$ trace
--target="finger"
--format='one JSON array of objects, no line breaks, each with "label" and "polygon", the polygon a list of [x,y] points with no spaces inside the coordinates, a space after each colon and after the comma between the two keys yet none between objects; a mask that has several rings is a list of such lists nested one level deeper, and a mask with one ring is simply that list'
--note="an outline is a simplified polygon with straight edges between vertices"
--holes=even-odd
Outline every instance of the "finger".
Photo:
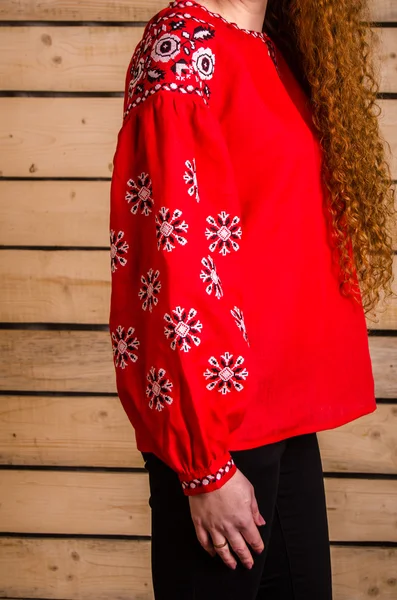
[{"label": "finger", "polygon": [[255,552],[260,553],[264,550],[264,543],[262,539],[261,535],[258,529],[253,520],[249,524],[243,527],[240,527],[240,532],[244,539],[251,547]]},{"label": "finger", "polygon": [[251,569],[254,563],[253,558],[249,549],[242,535],[236,530],[229,538],[229,543],[233,550],[238,556],[242,563],[246,568]]},{"label": "finger", "polygon": [[[229,568],[234,569],[237,567],[237,563],[230,551],[229,543],[226,543],[226,545],[220,548],[215,548],[216,553],[220,556],[223,561]],[[219,532],[215,531],[211,531],[210,534],[213,544],[223,544],[226,538],[227,542],[228,540],[224,535]]]},{"label": "finger", "polygon": [[255,523],[257,526],[261,526],[266,524],[266,522],[262,515],[260,513],[256,498],[254,494],[252,495],[251,508],[252,512]]},{"label": "finger", "polygon": [[216,556],[216,552],[213,546],[211,538],[209,534],[201,525],[196,525],[195,523],[195,528],[197,537],[199,542],[204,549],[205,550],[212,556]]}]

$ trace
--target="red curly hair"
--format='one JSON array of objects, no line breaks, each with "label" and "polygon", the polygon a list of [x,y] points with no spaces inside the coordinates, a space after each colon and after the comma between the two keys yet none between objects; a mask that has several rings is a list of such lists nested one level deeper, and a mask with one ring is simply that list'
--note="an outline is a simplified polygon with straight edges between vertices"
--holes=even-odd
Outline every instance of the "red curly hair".
[{"label": "red curly hair", "polygon": [[338,264],[341,293],[361,299],[366,315],[380,308],[380,298],[385,301],[395,295],[390,287],[393,280],[393,249],[392,230],[396,215],[395,194],[386,148],[391,155],[390,146],[380,135],[378,118],[382,110],[377,102],[379,87],[373,56],[379,45],[379,36],[371,26],[367,0],[268,0],[264,28],[273,38],[310,99],[313,107],[313,122],[319,133],[323,154],[322,174],[325,186],[329,190],[326,212],[331,224],[330,237]]}]

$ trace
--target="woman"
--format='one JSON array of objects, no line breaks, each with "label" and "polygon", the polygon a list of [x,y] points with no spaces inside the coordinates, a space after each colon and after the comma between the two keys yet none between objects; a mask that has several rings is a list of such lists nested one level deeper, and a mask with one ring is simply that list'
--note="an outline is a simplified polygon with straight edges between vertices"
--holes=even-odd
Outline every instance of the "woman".
[{"label": "woman", "polygon": [[176,0],[151,18],[135,51],[127,73],[124,116],[114,159],[110,212],[112,285],[110,327],[119,397],[130,420],[149,475],[152,524],[152,576],[156,599],[327,600],[331,598],[331,565],[322,469],[316,432],[337,427],[377,409],[365,316],[376,307],[383,289],[385,298],[391,296],[392,246],[388,225],[393,212],[393,190],[373,107],[377,90],[370,59],[364,0]]}]

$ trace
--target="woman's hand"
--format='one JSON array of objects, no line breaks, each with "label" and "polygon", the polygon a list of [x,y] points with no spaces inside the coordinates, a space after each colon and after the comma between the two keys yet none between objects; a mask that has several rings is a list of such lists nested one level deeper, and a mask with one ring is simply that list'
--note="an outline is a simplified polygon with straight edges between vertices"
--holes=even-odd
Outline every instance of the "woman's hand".
[{"label": "woman's hand", "polygon": [[[218,553],[227,566],[233,569],[238,565],[230,550],[229,544],[247,568],[252,568],[253,560],[251,553],[247,547],[246,542],[259,554],[264,550],[264,544],[257,526],[265,525],[265,521],[260,514],[254,492],[254,487],[238,468],[236,472],[220,489],[210,492],[189,496],[190,509],[198,540],[205,550],[213,556]],[[221,548],[214,548],[213,544],[222,544],[227,538],[228,544]]]}]

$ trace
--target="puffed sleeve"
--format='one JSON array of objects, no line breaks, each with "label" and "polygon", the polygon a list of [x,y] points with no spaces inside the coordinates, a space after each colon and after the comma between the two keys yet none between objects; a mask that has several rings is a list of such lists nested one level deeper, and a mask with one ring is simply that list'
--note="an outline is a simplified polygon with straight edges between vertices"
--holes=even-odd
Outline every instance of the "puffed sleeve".
[{"label": "puffed sleeve", "polygon": [[242,256],[244,244],[244,228],[230,158],[220,126],[209,108],[199,98],[161,90],[130,111],[119,134],[112,177],[110,222],[112,284],[109,325],[112,342],[118,395],[135,429],[138,448],[149,448],[176,472],[186,495],[208,492],[221,487],[237,471],[228,447],[229,433],[240,424],[251,393],[251,376],[249,334],[245,328],[243,303],[244,271]]}]

